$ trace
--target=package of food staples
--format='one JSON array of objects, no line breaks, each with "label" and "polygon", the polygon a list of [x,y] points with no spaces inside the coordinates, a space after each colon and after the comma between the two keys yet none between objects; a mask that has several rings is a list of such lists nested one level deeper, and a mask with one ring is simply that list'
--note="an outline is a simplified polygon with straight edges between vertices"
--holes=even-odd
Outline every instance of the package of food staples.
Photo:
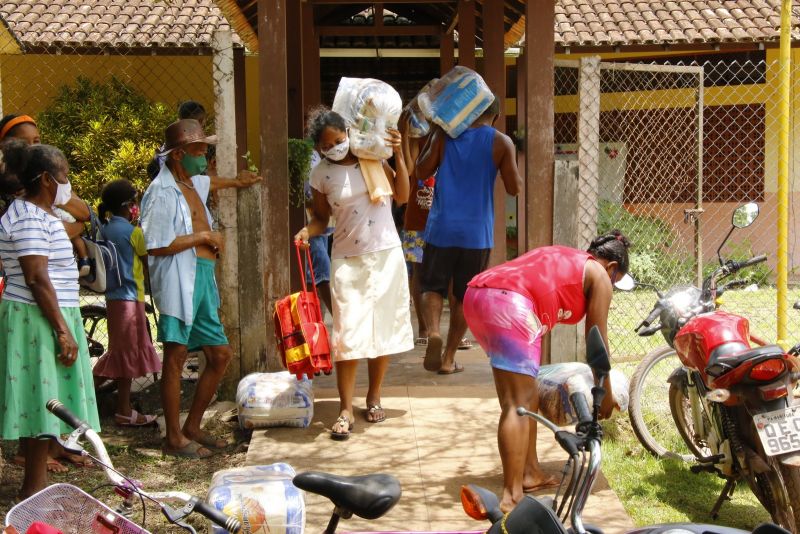
[{"label": "package of food staples", "polygon": [[342,77],[334,99],[332,109],[344,118],[348,126],[351,152],[358,158],[378,160],[384,160],[392,157],[392,148],[387,145],[388,129],[396,129],[402,109],[402,101],[396,90],[383,81],[369,78],[352,78]]},{"label": "package of food staples", "polygon": [[487,110],[494,100],[494,95],[480,75],[471,69],[461,66],[457,66],[429,86],[427,91],[417,96],[418,104],[424,115],[443,128],[450,137],[456,138],[468,128]]}]

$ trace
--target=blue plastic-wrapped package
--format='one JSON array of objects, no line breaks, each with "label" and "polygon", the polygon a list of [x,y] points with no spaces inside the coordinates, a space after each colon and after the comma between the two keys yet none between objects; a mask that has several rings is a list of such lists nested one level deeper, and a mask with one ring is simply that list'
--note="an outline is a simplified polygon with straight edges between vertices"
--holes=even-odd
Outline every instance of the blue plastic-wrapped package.
[{"label": "blue plastic-wrapped package", "polygon": [[494,100],[494,95],[480,75],[468,68],[461,66],[456,66],[436,82],[432,84],[429,90],[418,95],[418,104],[423,113],[444,129],[450,137],[456,138],[468,128],[487,110]]},{"label": "blue plastic-wrapped package", "polygon": [[241,379],[238,385],[236,397],[239,423],[241,427],[246,429],[282,426],[307,428],[313,418],[313,406],[314,400],[311,381],[307,379],[298,380],[288,371],[273,373],[252,373]]},{"label": "blue plastic-wrapped package", "polygon": [[[251,466],[218,471],[213,475],[207,501],[218,510],[238,519],[242,525],[241,534],[302,534],[305,526],[305,509],[303,492],[292,484],[292,480],[296,474],[293,468],[284,462],[268,465]],[[225,534],[225,530],[209,522],[211,534]]]}]

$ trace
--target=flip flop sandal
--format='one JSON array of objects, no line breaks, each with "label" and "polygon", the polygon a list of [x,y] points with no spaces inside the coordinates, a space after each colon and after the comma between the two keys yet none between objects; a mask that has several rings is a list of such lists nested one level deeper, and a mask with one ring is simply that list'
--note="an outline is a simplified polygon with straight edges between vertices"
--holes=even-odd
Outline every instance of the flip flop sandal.
[{"label": "flip flop sandal", "polygon": [[457,350],[468,350],[472,348],[473,346],[472,342],[465,337],[464,337],[459,344],[457,348]]},{"label": "flip flop sandal", "polygon": [[367,422],[373,423],[377,423],[385,421],[386,417],[383,408],[378,403],[373,405],[368,405],[367,410],[367,414],[366,418]]},{"label": "flip flop sandal", "polygon": [[[134,409],[132,409],[130,417],[120,414],[115,414],[115,425],[122,427],[136,427],[149,426],[154,424],[157,418],[155,415],[140,414]],[[141,416],[145,419],[140,423],[139,416]]]},{"label": "flip flop sandal", "polygon": [[465,368],[460,364],[456,363],[454,363],[454,365],[453,369],[448,370],[444,369],[437,370],[437,374],[443,375],[447,375],[459,373],[464,371]]},{"label": "flip flop sandal", "polygon": [[207,448],[212,449],[224,449],[229,445],[227,441],[222,438],[218,438],[211,435],[211,434],[204,433],[199,436],[194,439],[194,440]]},{"label": "flip flop sandal", "polygon": [[[342,441],[349,439],[351,432],[354,427],[354,423],[345,416],[339,416],[336,421],[331,430],[331,437],[333,440]],[[344,428],[346,425],[347,429],[343,431],[338,432],[333,429],[336,428]]]},{"label": "flip flop sandal", "polygon": [[[165,445],[162,448],[162,454],[166,456],[172,456],[182,458],[201,459],[205,459],[213,456],[213,452],[203,445],[195,441],[190,441],[187,445],[179,449],[167,449]],[[202,454],[200,451],[202,448],[210,452],[207,454]]]},{"label": "flip flop sandal", "polygon": [[[70,470],[57,460],[48,456],[47,463],[47,472],[58,473],[68,472]],[[13,464],[25,468],[25,461],[24,457],[18,456],[14,456],[12,462]]]},{"label": "flip flop sandal", "polygon": [[561,480],[557,476],[553,476],[549,478],[544,482],[535,486],[529,487],[523,487],[523,493],[530,493],[552,488],[557,487],[561,484]]},{"label": "flip flop sandal", "polygon": [[428,341],[427,337],[417,337],[414,342],[415,346],[426,346],[428,342]]},{"label": "flip flop sandal", "polygon": [[428,341],[425,354],[425,358],[423,364],[424,369],[428,371],[438,371],[441,367],[441,362],[443,342],[442,338],[439,336],[428,337]]}]

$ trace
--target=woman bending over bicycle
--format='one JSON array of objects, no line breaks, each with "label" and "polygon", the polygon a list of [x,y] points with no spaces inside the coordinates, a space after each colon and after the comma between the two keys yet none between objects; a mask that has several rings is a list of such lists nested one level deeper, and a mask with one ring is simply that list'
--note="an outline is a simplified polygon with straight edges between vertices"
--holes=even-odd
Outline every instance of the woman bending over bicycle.
[{"label": "woman bending over bicycle", "polygon": [[[535,249],[515,259],[488,270],[474,277],[468,286],[464,301],[464,316],[473,335],[489,356],[501,409],[498,431],[498,442],[504,474],[504,488],[501,506],[502,512],[509,512],[522,498],[524,493],[557,485],[558,479],[543,472],[539,464],[536,449],[536,420],[517,416],[515,409],[522,405],[535,413],[538,409],[537,377],[541,362],[541,338],[557,324],[576,324],[586,316],[586,334],[596,324],[608,349],[607,322],[613,284],[627,273],[629,266],[628,250],[631,242],[617,230],[593,239],[587,251],[561,246],[548,246]],[[614,406],[610,383],[606,381],[607,394],[603,402],[602,415],[609,416]]]}]

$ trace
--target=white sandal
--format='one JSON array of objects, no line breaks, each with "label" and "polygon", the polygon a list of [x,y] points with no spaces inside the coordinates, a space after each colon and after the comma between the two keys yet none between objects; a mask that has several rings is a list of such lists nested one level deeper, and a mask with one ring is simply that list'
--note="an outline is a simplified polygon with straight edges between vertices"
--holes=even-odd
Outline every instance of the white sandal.
[{"label": "white sandal", "polygon": [[[131,416],[127,416],[119,414],[114,414],[116,426],[125,427],[138,427],[151,425],[156,421],[157,417],[153,415],[140,414],[144,417],[144,422],[139,422],[139,414],[135,409],[131,409]],[[127,420],[123,422],[119,420]]]}]

